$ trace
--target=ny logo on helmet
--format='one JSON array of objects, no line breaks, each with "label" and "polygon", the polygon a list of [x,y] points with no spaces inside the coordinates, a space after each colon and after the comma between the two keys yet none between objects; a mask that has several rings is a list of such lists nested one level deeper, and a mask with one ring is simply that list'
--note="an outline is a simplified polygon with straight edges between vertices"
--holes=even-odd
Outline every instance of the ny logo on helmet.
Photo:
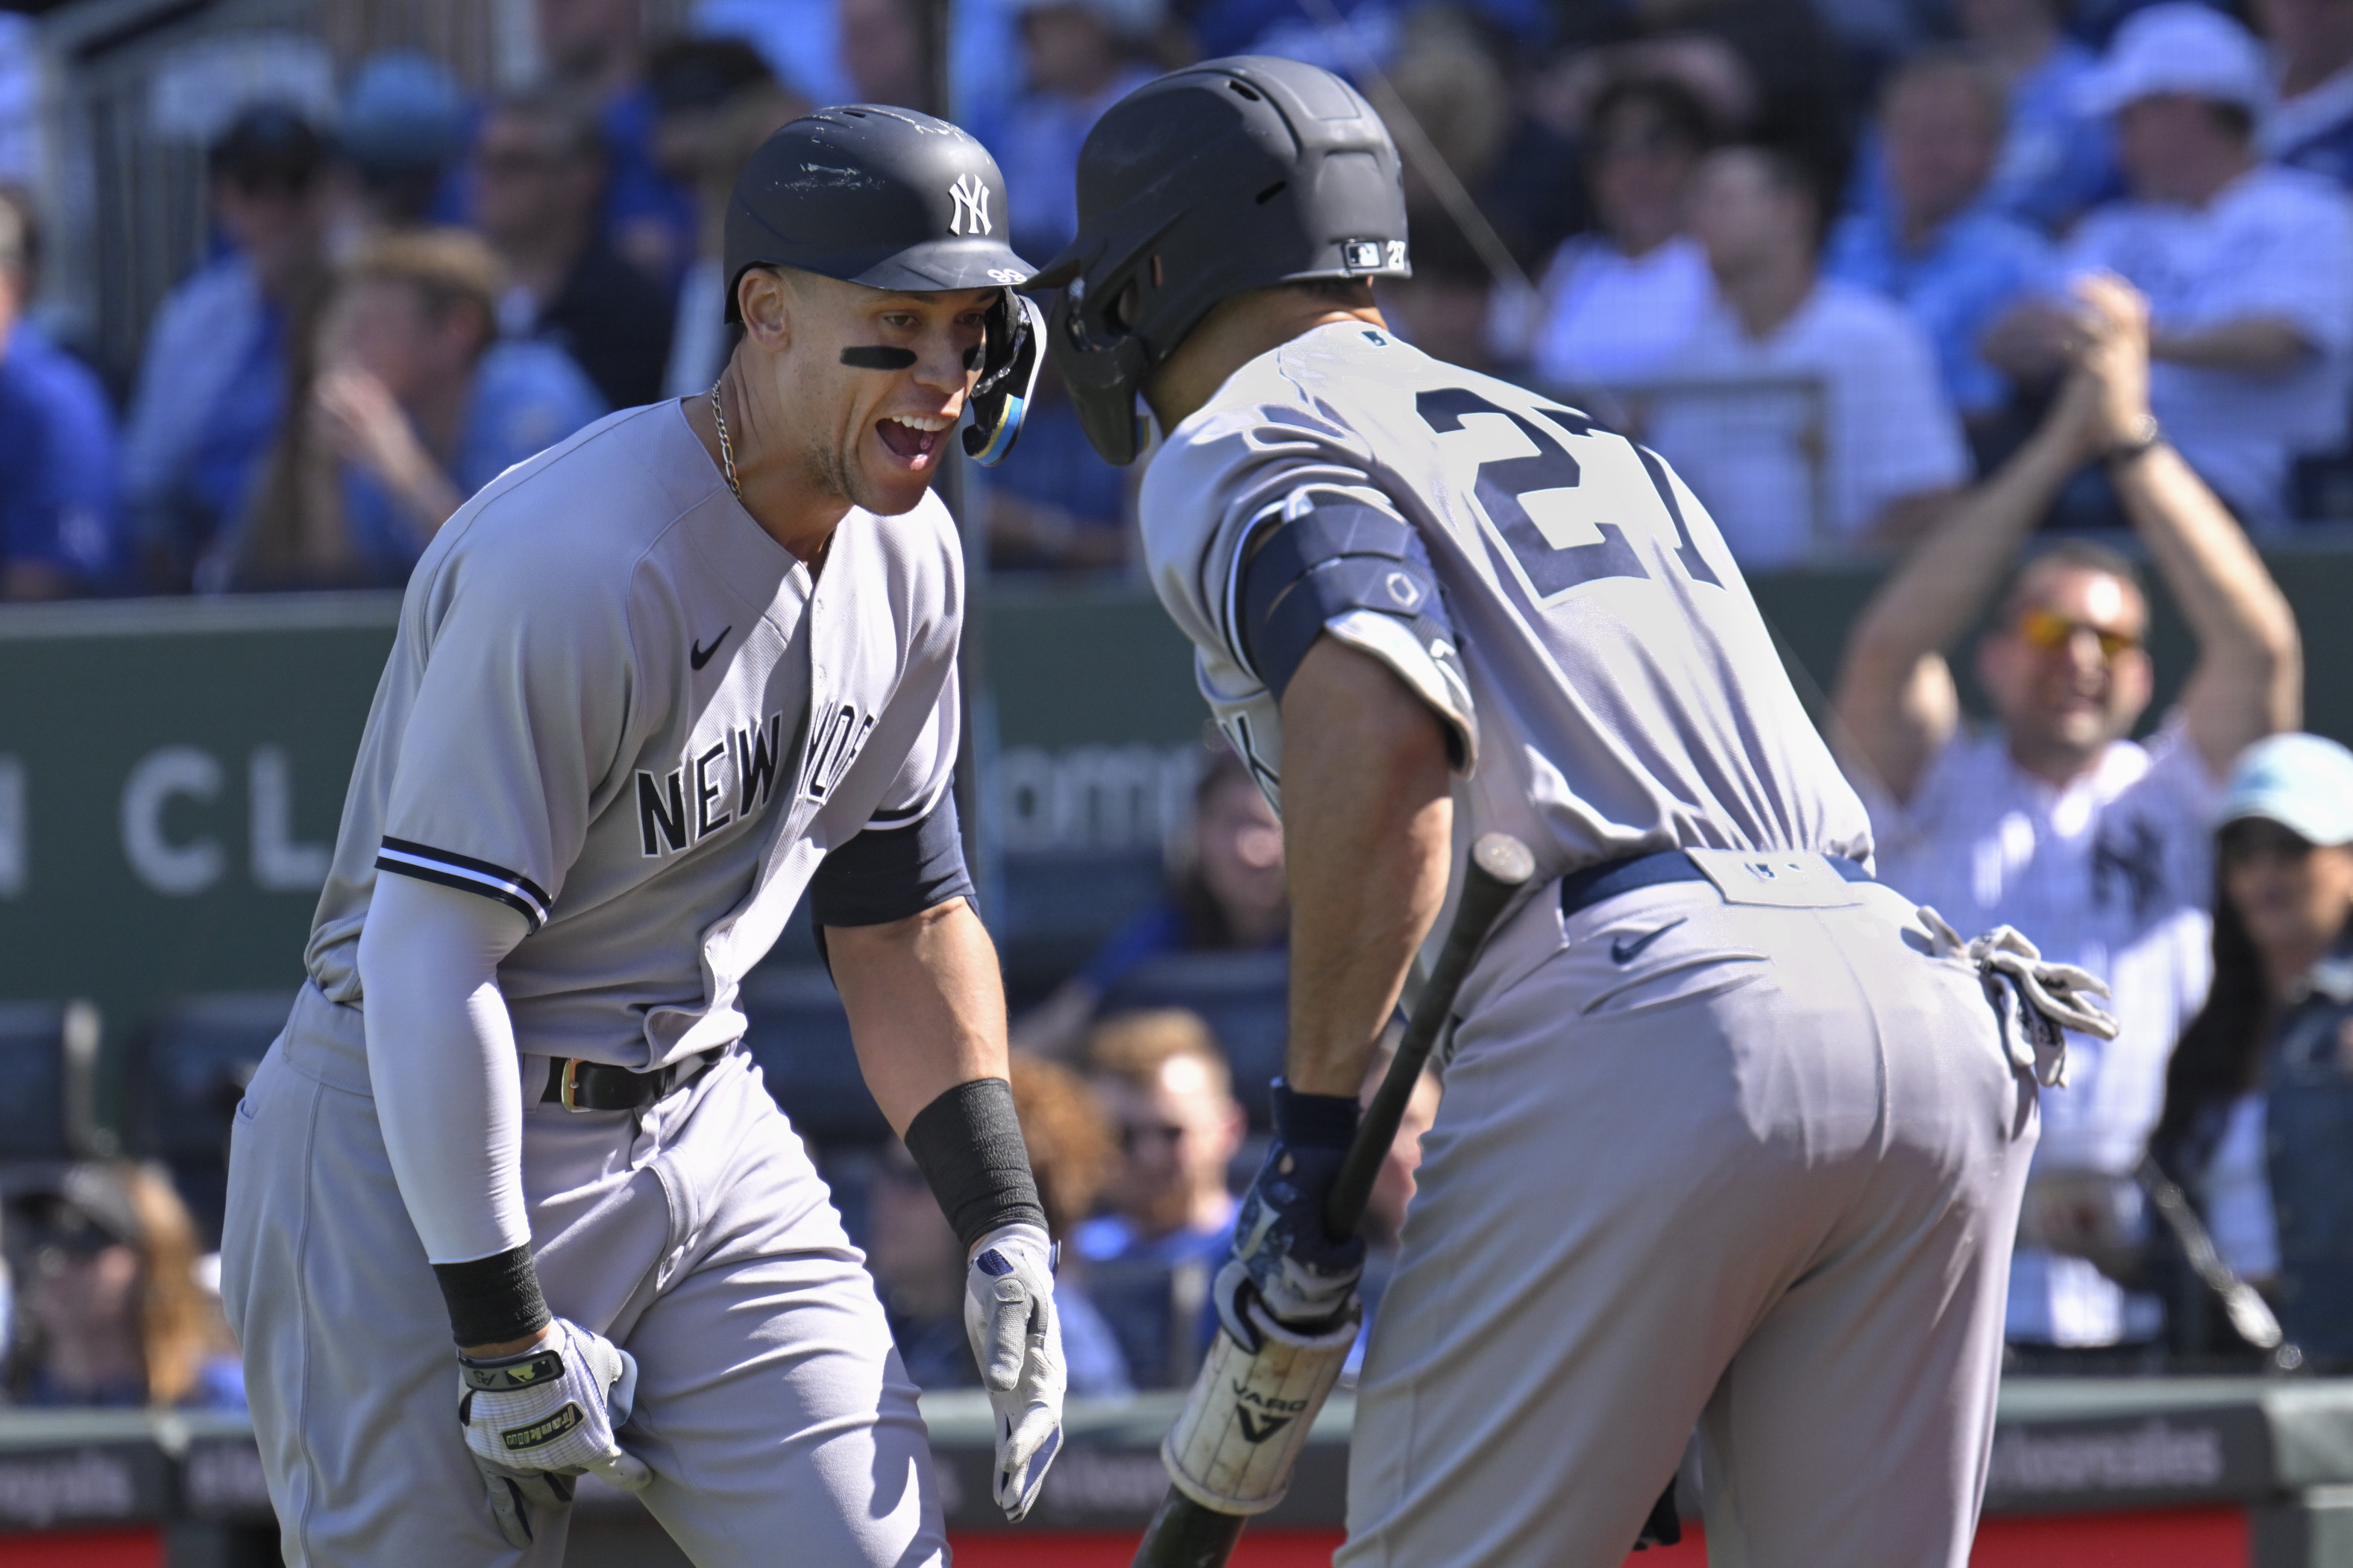
[{"label": "ny logo on helmet", "polygon": [[949,192],[956,205],[951,220],[951,233],[957,235],[987,235],[993,232],[988,208],[989,190],[976,175],[968,173],[958,178]]}]

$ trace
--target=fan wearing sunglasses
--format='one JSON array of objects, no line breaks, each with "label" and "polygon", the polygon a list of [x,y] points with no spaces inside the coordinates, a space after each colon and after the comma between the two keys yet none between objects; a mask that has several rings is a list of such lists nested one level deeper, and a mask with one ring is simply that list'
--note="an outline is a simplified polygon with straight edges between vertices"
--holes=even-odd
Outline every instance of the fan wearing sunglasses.
[{"label": "fan wearing sunglasses", "polygon": [[[2075,291],[2086,346],[2039,431],[2006,465],[1982,481],[1890,577],[1854,626],[1836,693],[1839,750],[1874,820],[1882,879],[1969,931],[2012,923],[2042,945],[2045,957],[2083,965],[2111,983],[2123,1033],[2112,1043],[2071,1037],[2068,1088],[2043,1097],[2043,1135],[2027,1194],[2009,1297],[2009,1337],[2026,1361],[2066,1364],[2090,1348],[2153,1338],[2163,1314],[2154,1299],[2130,1297],[2097,1266],[2131,1255],[2138,1197],[2130,1176],[2162,1105],[2166,1057],[2207,994],[2212,823],[2223,779],[2247,745],[2300,721],[2302,651],[2291,611],[2236,521],[2166,442],[2149,414],[2147,302],[2117,279],[2090,277]],[[2135,530],[2195,639],[2198,658],[2173,708],[2143,741],[2131,739],[2155,697],[2147,598],[2134,557],[2108,544],[2069,538],[2024,556],[2026,542],[2073,475],[2091,462],[2105,462]],[[1981,734],[1966,729],[1947,652],[1991,603],[1995,614],[1976,648],[1975,670],[1996,722]]]}]

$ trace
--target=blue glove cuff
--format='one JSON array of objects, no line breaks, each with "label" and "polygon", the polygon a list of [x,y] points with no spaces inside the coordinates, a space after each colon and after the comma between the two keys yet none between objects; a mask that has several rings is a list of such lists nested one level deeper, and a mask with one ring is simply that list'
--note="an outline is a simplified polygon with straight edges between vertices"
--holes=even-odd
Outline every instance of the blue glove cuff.
[{"label": "blue glove cuff", "polygon": [[1355,1097],[1299,1092],[1291,1089],[1280,1077],[1271,1085],[1272,1122],[1276,1142],[1290,1147],[1346,1150],[1353,1143],[1360,1119],[1360,1108]]}]

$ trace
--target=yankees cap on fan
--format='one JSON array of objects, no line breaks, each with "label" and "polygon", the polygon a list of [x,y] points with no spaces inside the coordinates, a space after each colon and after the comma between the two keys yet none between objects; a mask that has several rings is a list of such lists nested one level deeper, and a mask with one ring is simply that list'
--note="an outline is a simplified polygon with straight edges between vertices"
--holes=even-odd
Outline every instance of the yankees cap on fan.
[{"label": "yankees cap on fan", "polygon": [[1007,244],[1004,179],[986,147],[960,128],[925,114],[894,107],[854,105],[825,109],[787,123],[754,151],[736,182],[725,217],[723,244],[727,321],[738,321],[737,285],[747,268],[763,265],[788,267],[876,289],[928,292],[1018,285],[1034,272]]}]

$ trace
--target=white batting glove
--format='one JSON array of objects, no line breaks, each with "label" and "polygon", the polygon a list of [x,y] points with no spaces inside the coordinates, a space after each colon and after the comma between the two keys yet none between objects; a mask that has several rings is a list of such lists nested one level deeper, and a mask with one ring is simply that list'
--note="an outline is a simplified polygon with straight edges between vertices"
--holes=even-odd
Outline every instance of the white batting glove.
[{"label": "white batting glove", "polygon": [[533,1539],[526,1505],[560,1508],[573,1500],[568,1478],[590,1471],[625,1490],[640,1490],[651,1482],[650,1469],[619,1447],[613,1434],[631,1415],[638,1373],[635,1359],[596,1333],[558,1317],[543,1344],[517,1354],[479,1361],[460,1354],[460,1418],[469,1449],[483,1476],[493,1516],[509,1544],[522,1548]]},{"label": "white batting glove", "polygon": [[1043,1228],[1018,1223],[990,1233],[980,1241],[968,1269],[964,1321],[995,1417],[996,1452],[995,1500],[1011,1522],[1025,1517],[1060,1447],[1067,1374],[1052,1291],[1053,1248]]}]

